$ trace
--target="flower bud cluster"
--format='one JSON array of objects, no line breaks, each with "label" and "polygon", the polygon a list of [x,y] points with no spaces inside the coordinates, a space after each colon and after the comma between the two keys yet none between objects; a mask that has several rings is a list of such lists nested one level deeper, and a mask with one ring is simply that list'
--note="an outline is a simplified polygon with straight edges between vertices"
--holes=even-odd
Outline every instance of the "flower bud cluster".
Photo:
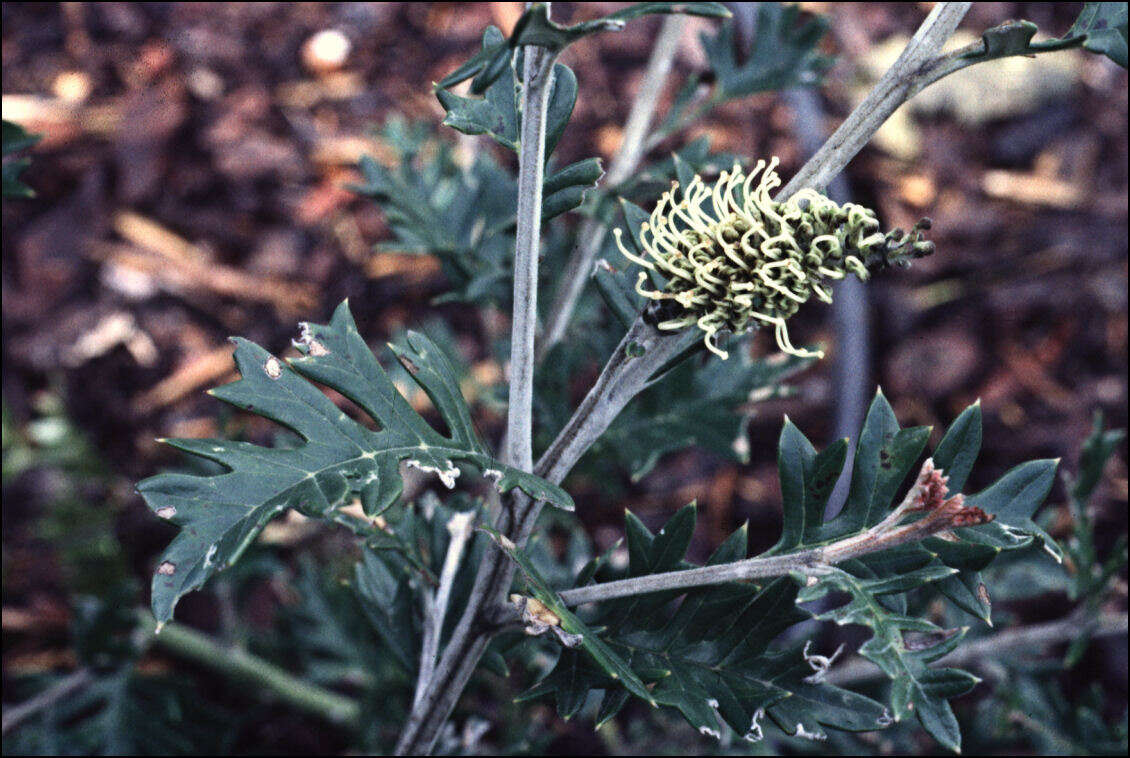
[{"label": "flower bud cluster", "polygon": [[[788,354],[819,357],[823,354],[793,347],[785,322],[814,295],[824,302],[832,302],[830,283],[851,273],[866,280],[869,266],[898,264],[932,253],[933,244],[921,239],[920,230],[930,227],[925,218],[908,233],[897,229],[884,235],[873,211],[857,204],[839,205],[814,190],[802,190],[784,202],[774,202],[769,194],[782,183],[775,170],[778,161],[775,157],[767,164],[761,160],[747,176],[738,164],[709,187],[697,175],[680,194],[678,182],[662,196],[638,236],[646,255],[637,255],[624,246],[620,229],[614,231],[622,254],[644,268],[635,286],[638,293],[655,301],[672,301],[682,308],[674,317],[657,323],[658,329],[677,330],[694,325],[703,331],[706,348],[726,359],[729,355],[717,346],[717,333],[723,329],[737,333],[764,325],[773,325],[778,346]],[[661,290],[645,288],[649,270],[667,279]]]}]

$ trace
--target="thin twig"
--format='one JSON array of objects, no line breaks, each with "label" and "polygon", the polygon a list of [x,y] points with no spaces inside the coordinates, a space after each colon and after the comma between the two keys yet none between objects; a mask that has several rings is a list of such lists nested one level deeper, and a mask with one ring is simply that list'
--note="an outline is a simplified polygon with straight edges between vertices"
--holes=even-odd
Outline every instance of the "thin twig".
[{"label": "thin twig", "polygon": [[[795,571],[807,574],[818,574],[822,568],[832,565],[823,559],[818,548],[783,555],[753,558],[730,563],[642,576],[580,587],[560,592],[561,599],[569,606],[671,590],[682,590],[723,583],[781,576]],[[874,550],[858,549],[846,555],[842,560]]]},{"label": "thin twig", "polygon": [[[149,612],[138,609],[137,646],[142,650],[154,646],[249,685],[258,693],[265,693],[303,712],[315,715],[335,724],[353,726],[358,724],[361,714],[361,705],[352,699],[310,683],[295,675],[238,647],[222,645],[203,633],[174,621],[166,622],[158,635],[154,619]],[[83,668],[68,676],[52,687],[22,704],[6,710],[3,715],[3,729],[4,733],[43,710],[52,706],[96,681],[96,675],[88,669]]]},{"label": "thin twig", "polygon": [[685,16],[674,14],[666,17],[659,32],[639,89],[625,124],[622,142],[611,162],[605,181],[608,186],[616,186],[625,181],[633,174],[646,153],[645,140],[649,131],[663,87],[670,72],[686,22]]},{"label": "thin twig", "polygon": [[414,705],[417,705],[429,686],[437,660],[439,642],[452,588],[456,578],[457,570],[472,531],[477,511],[468,511],[454,514],[447,524],[450,539],[441,573],[439,586],[427,609],[421,650],[420,669],[417,681]]},{"label": "thin twig", "polygon": [[790,197],[802,188],[823,189],[863,147],[898,107],[928,84],[941,78],[931,64],[936,64],[941,50],[971,6],[969,2],[944,2],[936,5],[895,62],[864,99],[817,152],[780,192],[777,197]]},{"label": "thin twig", "polygon": [[20,724],[42,711],[50,708],[60,701],[65,699],[92,683],[95,679],[94,674],[88,668],[81,668],[65,677],[54,685],[29,699],[23,703],[4,709],[2,717],[2,733],[6,734]]},{"label": "thin twig", "polygon": [[[1006,630],[962,646],[938,660],[938,665],[953,666],[969,665],[982,660],[994,660],[1003,652],[1017,650],[1034,650],[1047,645],[1073,640],[1085,632],[1097,637],[1127,634],[1128,622],[1127,613],[1105,613],[1091,618],[1080,618],[1075,614],[1061,620]],[[854,659],[828,672],[826,682],[841,686],[885,676],[876,665],[866,660]]]},{"label": "thin twig", "polygon": [[166,623],[159,634],[154,633],[154,621],[147,611],[139,611],[142,625],[151,635],[149,643],[172,653],[252,686],[255,691],[268,693],[279,700],[307,713],[316,715],[332,723],[352,726],[358,724],[361,716],[361,705],[355,700],[312,684],[293,674],[238,647],[223,646],[201,632],[174,621]]},{"label": "thin twig", "polygon": [[[795,572],[811,576],[825,574],[835,565],[860,556],[919,541],[935,533],[952,528],[955,524],[954,518],[968,515],[974,511],[964,507],[962,496],[957,495],[949,502],[938,496],[937,482],[943,473],[935,469],[933,460],[928,458],[924,463],[915,483],[908,491],[902,503],[878,524],[862,532],[828,544],[784,554],[751,558],[728,563],[634,577],[576,588],[560,593],[562,600],[570,606],[650,593],[781,576]],[[925,517],[911,523],[901,524],[907,513],[928,511]]]},{"label": "thin twig", "polygon": [[[614,187],[630,177],[646,153],[645,143],[662,90],[672,66],[685,23],[685,18],[677,13],[666,17],[655,42],[643,79],[626,121],[621,143],[611,162],[604,180],[605,186]],[[606,236],[607,228],[600,220],[590,218],[584,221],[578,234],[577,244],[562,273],[556,296],[547,319],[545,329],[538,344],[536,359],[540,358],[562,339],[582,291],[590,276],[595,258]]]},{"label": "thin twig", "polygon": [[[534,470],[538,475],[559,484],[579,459],[605,430],[627,403],[646,387],[654,372],[677,353],[686,344],[682,334],[659,331],[642,319],[637,320],[625,335],[602,371],[595,384],[569,421],[539,460]],[[635,357],[629,353],[644,350],[643,356]]]}]

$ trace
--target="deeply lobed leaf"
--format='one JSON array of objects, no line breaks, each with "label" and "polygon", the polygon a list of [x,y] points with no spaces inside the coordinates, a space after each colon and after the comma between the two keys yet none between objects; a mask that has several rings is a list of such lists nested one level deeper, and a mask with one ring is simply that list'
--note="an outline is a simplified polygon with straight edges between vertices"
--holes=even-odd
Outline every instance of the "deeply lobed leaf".
[{"label": "deeply lobed leaf", "polygon": [[[1031,519],[1054,480],[1055,461],[1033,461],[1017,467],[966,501],[997,516],[993,522],[850,559],[823,573],[776,579],[765,584],[727,583],[685,591],[671,590],[595,604],[587,622],[639,676],[657,702],[678,708],[699,731],[717,736],[719,719],[750,740],[760,735],[759,716],[767,715],[788,734],[817,735],[817,725],[850,730],[879,729],[912,713],[943,746],[960,749],[960,731],[947,700],[967,692],[978,679],[958,669],[929,667],[960,644],[965,629],[944,629],[907,613],[906,593],[934,586],[958,605],[988,620],[988,600],[979,573],[999,552],[1041,541],[1052,552],[1055,544]],[[873,402],[858,441],[847,502],[840,514],[826,520],[829,497],[844,465],[848,441],[841,440],[819,452],[789,420],[782,431],[778,458],[784,514],[782,536],[769,554],[792,553],[858,537],[885,518],[924,449],[929,429],[902,429],[880,391]],[[817,619],[867,627],[872,635],[858,650],[892,679],[889,710],[868,699],[825,684],[816,658],[772,646],[779,633],[813,615],[796,604],[822,599],[834,592],[848,600],[819,612]],[[606,690],[598,718],[611,718],[628,699],[603,667],[580,651],[565,649],[553,670],[526,695],[556,694],[561,715],[577,713],[591,689]],[[682,558],[694,528],[694,505],[682,509],[655,535],[629,512],[625,519],[629,578],[693,567]],[[977,403],[957,417],[934,453],[935,464],[949,473],[950,495],[963,490],[981,444],[981,410]],[[728,563],[746,558],[745,527],[724,543],[707,564]],[[622,577],[599,561],[582,571],[578,584]]]},{"label": "deeply lobed leaf", "polygon": [[[385,137],[399,152],[396,164],[388,167],[365,155],[358,164],[364,181],[349,188],[353,191],[375,198],[381,206],[396,241],[379,245],[377,250],[410,255],[431,254],[440,260],[449,290],[438,299],[480,303],[488,302],[507,307],[512,294],[509,282],[512,267],[517,189],[515,178],[485,151],[478,152],[469,167],[458,164],[448,143],[430,136],[418,145],[398,138],[398,126],[392,122],[385,130]],[[550,174],[544,182],[543,222],[579,207],[603,173],[599,159],[593,158],[577,162]]]},{"label": "deeply lobed leaf", "polygon": [[[269,520],[291,507],[313,518],[332,518],[336,509],[357,497],[370,517],[379,514],[396,500],[404,487],[398,470],[401,463],[435,474],[450,488],[460,474],[456,461],[493,475],[502,493],[518,487],[532,497],[571,510],[573,500],[556,485],[493,460],[479,441],[451,367],[439,348],[424,336],[409,331],[405,344],[390,347],[431,401],[451,432],[448,437],[433,429],[403,398],[359,334],[346,302],[335,311],[330,325],[305,325],[299,347],[305,356],[285,364],[254,343],[236,338],[235,360],[243,378],[211,392],[224,401],[282,424],[300,436],[302,443],[292,448],[267,448],[244,442],[202,439],[167,440],[176,448],[223,465],[228,472],[211,477],[169,473],[145,479],[137,487],[152,511],[183,528],[164,553],[153,580],[152,605],[159,622],[168,621],[178,599],[239,558]],[[375,432],[350,418],[307,378],[331,387],[356,404],[381,427]]]},{"label": "deeply lobed leaf", "polygon": [[[850,730],[880,729],[886,722],[886,710],[873,700],[822,682],[805,681],[814,673],[797,650],[772,651],[769,644],[784,630],[811,617],[796,605],[797,585],[786,577],[761,586],[734,583],[705,587],[687,592],[676,608],[670,605],[682,592],[674,591],[632,597],[598,606],[589,626],[602,629],[603,640],[648,683],[654,683],[649,693],[658,703],[676,708],[701,733],[719,737],[723,722],[752,742],[761,738],[761,719],[766,715],[788,734],[821,734],[818,725]],[[565,649],[553,670],[522,697],[527,698],[556,693],[559,713],[567,718],[578,711],[591,688],[605,690],[598,720],[610,719],[627,701],[606,670],[579,651]],[[630,513],[626,514],[629,576],[639,576],[691,567],[682,559],[694,528],[696,509],[693,504],[680,511],[655,535]],[[726,563],[746,557],[748,529],[744,526],[729,537],[710,558],[707,565]]]}]

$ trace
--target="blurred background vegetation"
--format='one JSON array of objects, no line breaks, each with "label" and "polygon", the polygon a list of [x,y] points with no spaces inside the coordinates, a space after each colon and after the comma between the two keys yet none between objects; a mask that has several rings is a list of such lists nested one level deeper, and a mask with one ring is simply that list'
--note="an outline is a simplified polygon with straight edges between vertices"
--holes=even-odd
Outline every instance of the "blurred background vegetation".
[{"label": "blurred background vegetation", "polygon": [[[513,154],[445,128],[431,86],[469,56],[489,23],[510,30],[522,4],[63,4],[3,4],[3,114],[42,136],[22,177],[37,195],[3,205],[3,614],[4,752],[337,752],[390,748],[410,700],[409,683],[379,630],[396,601],[361,564],[349,536],[290,517],[274,524],[239,565],[182,603],[178,623],[154,643],[143,609],[156,559],[174,531],[149,514],[132,488],[137,480],[179,460],[153,440],[169,436],[227,436],[268,441],[272,425],[222,407],[202,390],[235,378],[228,335],[241,334],[281,354],[303,319],[323,321],[345,296],[374,347],[411,327],[423,330],[462,362],[464,391],[484,438],[497,442],[503,428],[505,387],[499,347],[508,333],[507,310],[488,304],[506,293],[470,292],[483,308],[447,296],[462,284],[449,255],[391,250],[396,220],[379,203],[344,189],[365,179],[356,166],[364,154],[391,170],[406,162],[430,172],[457,171],[483,152],[512,172]],[[631,447],[649,413],[674,401],[661,395],[630,409],[622,437],[605,441],[567,482],[581,520],[554,516],[543,562],[565,565],[616,543],[626,507],[654,526],[697,497],[701,520],[690,552],[699,560],[746,518],[755,550],[774,543],[780,520],[774,443],[785,412],[821,446],[841,434],[836,420],[858,412],[842,376],[871,392],[880,383],[903,424],[932,424],[937,434],[969,403],[981,398],[986,430],[974,490],[1025,458],[1058,457],[1077,481],[1056,486],[1043,525],[1073,551],[1064,567],[1027,553],[987,575],[996,632],[1070,618],[1073,608],[1122,617],[1122,632],[993,652],[971,665],[986,681],[955,704],[970,752],[1125,753],[1127,452],[1119,436],[1090,436],[1096,410],[1112,428],[1126,428],[1127,78],[1108,60],[1076,50],[979,66],[926,92],[898,114],[848,169],[849,192],[895,227],[931,215],[938,252],[909,270],[876,277],[859,307],[867,319],[845,324],[819,306],[801,311],[793,340],[828,344],[830,357],[794,375],[790,394],[762,401],[748,420],[749,461],[738,460],[724,438],[668,453],[661,438]],[[485,670],[469,690],[441,750],[587,753],[934,752],[935,746],[913,727],[860,736],[832,734],[829,742],[721,743],[697,735],[678,718],[633,707],[594,733],[594,703],[570,722],[558,720],[548,702],[512,703],[549,663],[532,647],[508,659],[510,679]],[[733,100],[652,151],[655,159],[704,137],[713,151],[752,158],[778,154],[786,178],[808,156],[803,133],[832,129],[903,46],[929,4],[800,4],[831,22],[820,52],[835,57],[813,115],[775,92]],[[556,151],[563,163],[613,154],[660,21],[654,18],[578,42],[565,58],[580,82],[577,107]],[[600,334],[575,331],[544,377],[543,433],[553,432],[586,390],[609,349]],[[1063,34],[1080,10],[1079,3],[976,3],[961,27],[970,36],[1011,17],[1032,20],[1050,34]],[[253,685],[266,675],[295,676],[341,695],[347,713],[311,707],[300,687],[281,698]],[[698,36],[711,22],[690,20],[676,58],[674,80],[708,67]],[[977,619],[939,603],[918,609],[942,623],[986,631]],[[846,364],[837,335],[855,328],[870,337],[870,348]],[[729,403],[724,377],[699,374],[700,392]],[[565,259],[569,237],[549,237],[546,270]],[[412,480],[410,494],[441,514],[429,481]],[[587,19],[599,10],[556,2],[555,18]],[[20,710],[45,691],[58,695],[52,707]],[[755,350],[769,351],[771,336],[758,334]]]}]

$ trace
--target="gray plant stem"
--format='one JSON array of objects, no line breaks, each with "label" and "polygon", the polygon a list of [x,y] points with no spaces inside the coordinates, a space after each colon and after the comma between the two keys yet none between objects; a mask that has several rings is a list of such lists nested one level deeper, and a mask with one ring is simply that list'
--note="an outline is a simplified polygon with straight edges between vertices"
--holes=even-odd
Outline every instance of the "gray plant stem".
[{"label": "gray plant stem", "polygon": [[[818,548],[777,556],[758,557],[730,563],[643,576],[591,585],[563,591],[559,595],[567,606],[572,606],[670,590],[681,590],[730,582],[776,577],[795,572],[806,574],[818,574],[822,566],[832,565],[823,560]],[[856,555],[871,551],[858,551]]]},{"label": "gray plant stem", "polygon": [[972,5],[967,2],[943,2],[935,6],[895,62],[864,99],[817,152],[780,192],[779,196],[788,197],[803,188],[823,189],[863,147],[871,137],[899,106],[927,85],[943,75],[938,69],[941,49]]},{"label": "gray plant stem", "polygon": [[[515,250],[508,420],[502,457],[511,465],[529,472],[532,468],[532,409],[537,313],[537,290],[545,152],[546,114],[551,87],[555,54],[544,48],[525,45],[521,111],[517,219]],[[491,637],[477,630],[485,606],[496,597],[508,567],[500,560],[500,551],[490,550],[481,563],[467,605],[444,652],[424,683],[418,677],[414,704],[396,747],[397,754],[429,754],[443,726]],[[513,509],[526,505],[519,497],[502,509],[495,524],[502,531],[509,531]]]},{"label": "gray plant stem", "polygon": [[[638,167],[646,152],[646,141],[663,87],[670,72],[685,24],[684,16],[677,14],[666,16],[657,37],[643,79],[626,121],[621,144],[612,159],[604,181],[606,187],[615,187],[628,179]],[[580,296],[592,272],[594,260],[607,234],[607,226],[596,219],[589,218],[582,223],[574,250],[567,262],[537,350],[538,360],[563,338]]]},{"label": "gray plant stem", "polygon": [[504,458],[509,464],[526,471],[532,469],[532,415],[534,351],[537,322],[537,292],[545,154],[546,114],[551,87],[555,54],[544,48],[526,45],[522,90],[517,215],[513,291],[513,313],[510,361],[508,422]]},{"label": "gray plant stem", "polygon": [[2,733],[6,734],[20,724],[88,686],[96,679],[93,673],[89,668],[81,668],[65,677],[54,685],[24,702],[4,709],[2,717]]},{"label": "gray plant stem", "polygon": [[[246,684],[251,689],[264,692],[302,711],[316,715],[332,723],[353,726],[359,724],[362,712],[360,703],[350,698],[309,683],[282,668],[251,654],[242,648],[221,645],[208,636],[187,626],[171,621],[164,625],[159,634],[153,633],[148,643]],[[153,620],[147,611],[138,611],[145,630],[153,630]]]},{"label": "gray plant stem", "polygon": [[447,525],[450,539],[440,577],[440,583],[427,610],[421,648],[420,669],[417,679],[417,687],[413,705],[417,704],[429,687],[437,661],[439,641],[449,603],[451,591],[457,576],[457,571],[467,544],[473,532],[473,528],[477,513],[473,510],[454,514]]},{"label": "gray plant stem", "polygon": [[605,181],[610,186],[616,186],[627,180],[638,167],[646,152],[646,141],[664,85],[671,70],[687,18],[679,13],[665,17],[658,34],[639,89],[625,124],[622,142],[610,165]]},{"label": "gray plant stem", "polygon": [[[338,725],[357,726],[363,710],[357,701],[313,684],[237,646],[224,645],[205,634],[175,621],[166,622],[158,633],[152,615],[146,610],[137,609],[138,626],[135,638],[139,650],[157,647],[180,658],[184,658],[246,685],[249,689],[276,699],[296,709],[316,716]],[[3,714],[3,733],[96,682],[97,675],[88,668],[82,668],[26,702],[5,710]]]},{"label": "gray plant stem", "polygon": [[[659,331],[641,317],[637,319],[608,362],[594,386],[535,467],[534,472],[558,484],[628,402],[651,381],[652,376],[686,344],[680,334]],[[485,623],[494,605],[504,602],[514,566],[499,549],[487,551],[462,617],[436,666],[431,686],[411,713],[397,746],[397,754],[429,754],[441,730],[494,633]],[[884,101],[889,108],[881,119],[870,118],[858,107],[845,122],[851,134],[841,136],[841,142],[860,143],[855,149],[821,150],[807,162],[801,172],[810,178],[798,183],[795,179],[777,197],[786,196],[807,185],[818,189],[839,173],[900,103]],[[941,3],[931,12],[909,44],[915,55],[902,54],[891,71],[898,69],[897,79],[910,78],[912,84],[895,90],[908,97],[922,87],[914,82],[914,72],[906,69],[909,60],[927,59],[936,55],[971,4],[967,3]],[[520,546],[531,531],[542,504],[518,494],[502,512],[496,526]],[[642,356],[631,357],[627,347],[634,341],[645,350]],[[889,90],[882,80],[875,88]]]},{"label": "gray plant stem", "polygon": [[933,471],[933,459],[928,459],[917,482],[908,492],[903,502],[878,524],[862,532],[828,544],[784,554],[757,557],[716,565],[654,574],[580,587],[560,593],[561,599],[570,606],[663,591],[687,589],[730,582],[774,577],[797,573],[813,577],[828,573],[836,564],[867,554],[918,541],[953,526],[951,520],[933,514],[912,523],[899,525],[901,520],[925,497],[927,471]]},{"label": "gray plant stem", "polygon": [[[1084,617],[1074,613],[1065,618],[1055,621],[1009,629],[965,645],[938,660],[938,665],[953,666],[973,665],[981,661],[994,661],[1002,654],[1020,650],[1034,651],[1048,645],[1073,640],[1086,632],[1096,637],[1126,635],[1129,622],[1126,613],[1104,613],[1097,616]],[[842,686],[886,676],[878,666],[866,660],[855,659],[829,671],[825,681]]]},{"label": "gray plant stem", "polygon": [[[832,319],[835,339],[834,364],[832,368],[834,393],[834,437],[849,438],[857,434],[862,425],[869,396],[871,352],[869,295],[865,284],[856,277],[846,277],[833,285]],[[782,94],[794,113],[794,130],[805,155],[814,155],[828,138],[823,126],[824,114],[819,93],[807,88],[793,88]],[[847,497],[854,457],[854,448],[849,446],[843,470],[829,498],[825,514],[825,519],[832,519],[840,510]],[[826,195],[840,205],[850,201],[847,177],[841,172],[828,185]]]},{"label": "gray plant stem", "polygon": [[[559,484],[580,458],[603,433],[628,402],[647,386],[653,374],[687,344],[683,334],[659,330],[640,317],[627,332],[602,370],[596,382],[569,421],[539,460],[534,470],[535,474]],[[643,355],[635,356],[629,353],[644,350]]]}]

